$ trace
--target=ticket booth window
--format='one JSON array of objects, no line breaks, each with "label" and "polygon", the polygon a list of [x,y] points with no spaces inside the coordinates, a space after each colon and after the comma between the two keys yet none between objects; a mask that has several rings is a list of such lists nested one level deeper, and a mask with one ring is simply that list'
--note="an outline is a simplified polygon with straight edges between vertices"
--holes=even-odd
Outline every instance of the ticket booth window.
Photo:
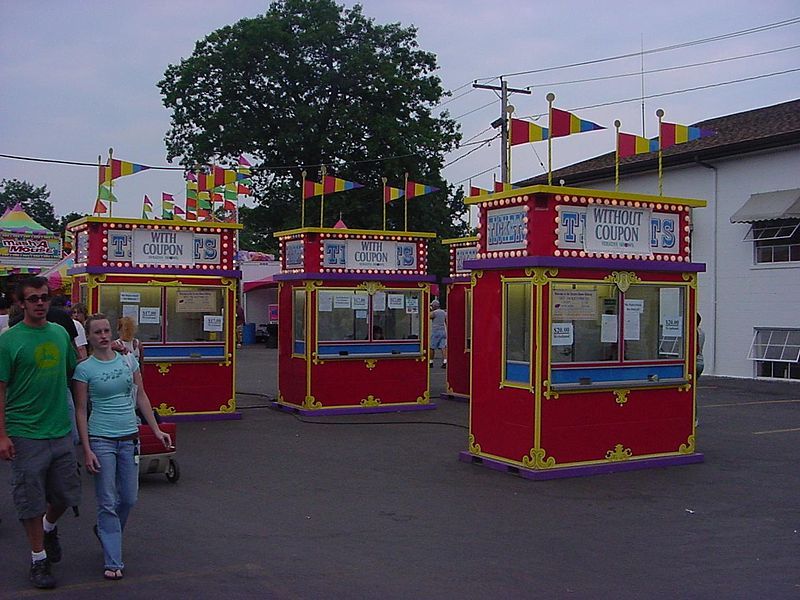
[{"label": "ticket booth window", "polygon": [[137,338],[143,342],[162,342],[162,288],[153,286],[119,285],[105,284],[99,288],[99,310],[108,317],[114,333],[116,333],[118,319],[123,316],[133,317],[137,323]]},{"label": "ticket booth window", "polygon": [[391,290],[384,292],[376,292],[373,296],[371,305],[372,313],[372,326],[371,331],[373,340],[417,340],[420,336],[420,325],[419,312],[421,293],[418,291]]},{"label": "ticket booth window", "polygon": [[506,282],[504,286],[504,311],[503,316],[505,333],[504,348],[504,381],[528,384],[530,380],[531,340],[531,320],[532,316],[531,295],[531,282]]},{"label": "ticket booth window", "polygon": [[468,352],[471,350],[472,322],[472,294],[471,290],[465,290],[465,351]]},{"label": "ticket booth window", "polygon": [[223,340],[223,332],[219,331],[207,322],[205,316],[222,316],[224,307],[223,290],[219,288],[195,287],[166,288],[167,324],[167,342],[214,342]]},{"label": "ticket booth window", "polygon": [[329,341],[362,340],[369,340],[368,314],[369,310],[369,296],[366,292],[353,290],[346,290],[324,291],[320,290],[318,294],[318,340],[322,342]]},{"label": "ticket booth window", "polygon": [[551,361],[557,363],[607,362],[618,360],[618,290],[616,286],[608,284],[572,284],[553,284],[551,295],[553,330]]},{"label": "ticket booth window", "polygon": [[305,351],[306,317],[306,292],[301,289],[293,291],[293,341],[294,345],[293,352],[295,354],[303,355]]},{"label": "ticket booth window", "polygon": [[624,308],[625,312],[623,341],[625,361],[647,361],[671,359],[682,359],[684,355],[684,289],[672,286],[642,285],[632,285],[624,294],[625,301]]}]

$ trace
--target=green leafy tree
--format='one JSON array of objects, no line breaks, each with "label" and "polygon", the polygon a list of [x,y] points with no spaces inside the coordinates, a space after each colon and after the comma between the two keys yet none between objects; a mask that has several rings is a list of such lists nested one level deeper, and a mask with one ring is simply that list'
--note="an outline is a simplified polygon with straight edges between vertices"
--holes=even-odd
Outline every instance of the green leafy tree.
[{"label": "green leafy tree", "polygon": [[[171,111],[171,126],[165,137],[169,159],[179,157],[186,166],[214,161],[229,165],[241,153],[257,158],[253,168],[256,207],[242,210],[242,247],[275,252],[274,231],[300,227],[302,164],[310,180],[319,181],[319,165],[325,164],[329,174],[366,185],[362,188],[325,197],[325,227],[330,227],[341,217],[350,227],[381,229],[383,208],[381,177],[388,177],[388,185],[402,187],[405,172],[411,180],[439,187],[443,191],[409,200],[409,230],[437,231],[444,238],[463,234],[461,192],[454,194],[441,175],[444,153],[454,148],[460,139],[456,123],[445,113],[436,117],[432,110],[445,94],[435,73],[436,56],[418,48],[415,29],[395,24],[380,25],[364,15],[359,4],[348,10],[331,0],[279,0],[271,4],[266,13],[217,30],[196,44],[192,56],[168,67],[159,85],[165,106]],[[447,251],[434,241],[430,258],[433,272],[444,274],[447,270]],[[389,204],[387,229],[403,229],[403,201]],[[306,201],[306,226],[320,225],[319,196]]]},{"label": "green leafy tree", "polygon": [[3,179],[0,183],[0,211],[5,212],[8,208],[12,208],[18,203],[29,216],[44,227],[54,232],[59,232],[59,223],[52,204],[48,201],[50,194],[45,185],[37,187],[28,182],[15,179]]}]

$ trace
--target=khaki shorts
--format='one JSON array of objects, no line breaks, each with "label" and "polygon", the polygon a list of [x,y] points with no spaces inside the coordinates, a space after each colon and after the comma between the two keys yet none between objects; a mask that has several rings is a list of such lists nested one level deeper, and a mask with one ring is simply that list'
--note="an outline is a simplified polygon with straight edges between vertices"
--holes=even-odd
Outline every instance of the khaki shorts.
[{"label": "khaki shorts", "polygon": [[38,517],[46,513],[47,504],[64,507],[76,506],[80,504],[81,496],[81,484],[71,434],[60,438],[42,440],[18,437],[10,437],[16,449],[16,458],[11,461],[12,473],[12,493],[15,506],[20,520]]}]

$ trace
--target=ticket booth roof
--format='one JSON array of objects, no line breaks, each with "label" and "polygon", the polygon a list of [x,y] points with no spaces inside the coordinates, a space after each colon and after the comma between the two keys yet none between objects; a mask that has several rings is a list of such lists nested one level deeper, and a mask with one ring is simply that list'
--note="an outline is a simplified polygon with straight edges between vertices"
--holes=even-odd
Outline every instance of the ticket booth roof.
[{"label": "ticket booth roof", "polygon": [[397,231],[393,230],[344,229],[340,228],[310,227],[274,232],[274,237],[279,238],[287,237],[306,233],[329,234],[341,235],[345,237],[351,237],[359,235],[410,238],[436,238],[436,233],[432,232]]},{"label": "ticket booth roof", "polygon": [[495,193],[487,196],[473,197],[468,197],[463,200],[466,205],[480,205],[487,202],[526,195],[543,194],[555,194],[601,198],[610,198],[622,200],[682,205],[694,208],[701,208],[707,206],[707,201],[699,199],[682,198],[623,192],[618,192],[611,190],[600,190],[560,186],[534,185],[535,186],[522,187]]},{"label": "ticket booth roof", "polygon": [[74,229],[80,225],[92,223],[109,223],[139,225],[156,225],[164,227],[201,228],[242,229],[243,225],[239,223],[233,223],[209,221],[164,220],[160,219],[144,219],[117,217],[106,217],[86,216],[71,222],[67,226],[68,229]]}]

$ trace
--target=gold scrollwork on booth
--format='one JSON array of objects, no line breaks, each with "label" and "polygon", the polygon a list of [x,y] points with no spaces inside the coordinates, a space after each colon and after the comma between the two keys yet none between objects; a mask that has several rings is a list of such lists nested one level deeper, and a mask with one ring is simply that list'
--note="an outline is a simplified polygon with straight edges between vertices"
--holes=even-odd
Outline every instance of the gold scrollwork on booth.
[{"label": "gold scrollwork on booth", "polygon": [[618,389],[613,391],[616,398],[616,403],[621,406],[623,406],[627,403],[628,399],[628,395],[631,390],[629,389]]},{"label": "gold scrollwork on booth", "polygon": [[622,293],[626,292],[632,284],[641,283],[641,279],[633,272],[623,271],[613,271],[610,275],[604,278],[604,281],[615,284]]},{"label": "gold scrollwork on booth", "polygon": [[377,359],[365,359],[365,364],[368,370],[373,370],[378,362]]},{"label": "gold scrollwork on booth", "polygon": [[481,445],[476,443],[475,438],[473,434],[469,434],[469,452],[476,455],[481,453]]},{"label": "gold scrollwork on booth", "polygon": [[364,399],[360,401],[361,406],[368,407],[372,407],[381,405],[381,400],[370,394]]},{"label": "gold scrollwork on booth", "polygon": [[302,404],[303,408],[312,410],[314,409],[318,409],[322,407],[321,403],[317,401],[313,395],[307,395],[304,400]]},{"label": "gold scrollwork on booth", "polygon": [[430,402],[430,395],[428,390],[426,390],[423,394],[423,395],[417,398],[416,401],[419,404],[429,404]]},{"label": "gold scrollwork on booth", "polygon": [[552,278],[556,277],[558,273],[558,269],[543,267],[535,267],[533,268],[526,268],[525,271],[526,276],[531,277],[534,284],[538,286],[547,284]]},{"label": "gold scrollwork on booth", "polygon": [[418,287],[426,291],[427,292],[429,292],[430,288],[430,284],[425,282],[417,282]]},{"label": "gold scrollwork on booth", "polygon": [[684,454],[690,454],[695,452],[695,435],[693,434],[687,438],[687,443],[680,445],[679,449],[679,453]]},{"label": "gold scrollwork on booth", "polygon": [[181,287],[185,284],[178,280],[161,281],[163,280],[149,280],[144,284],[150,286],[177,287]]},{"label": "gold scrollwork on booth", "polygon": [[172,365],[171,363],[167,362],[163,362],[161,363],[156,363],[157,369],[158,367],[158,372],[162,375],[167,375],[169,372]]},{"label": "gold scrollwork on booth", "polygon": [[162,403],[155,409],[159,416],[169,416],[175,414],[177,410],[173,406],[169,406],[165,403]]},{"label": "gold scrollwork on booth", "polygon": [[471,286],[474,287],[477,283],[477,279],[481,278],[483,275],[483,271],[479,270],[474,270],[476,271],[472,271],[470,276],[471,280]]},{"label": "gold scrollwork on booth", "polygon": [[88,282],[88,288],[91,289],[98,287],[100,284],[105,282],[107,278],[107,274],[102,274],[102,275],[91,277]]},{"label": "gold scrollwork on booth", "polygon": [[380,291],[386,288],[385,286],[379,282],[373,281],[369,281],[363,283],[358,286],[358,288],[363,289],[371,296]]},{"label": "gold scrollwork on booth", "polygon": [[547,469],[555,467],[556,461],[554,457],[546,457],[546,450],[542,448],[532,448],[527,456],[522,457],[523,465],[528,468]]},{"label": "gold scrollwork on booth", "polygon": [[221,278],[220,282],[231,291],[235,291],[237,286],[237,281],[236,279],[228,278]]},{"label": "gold scrollwork on booth", "polygon": [[311,280],[304,282],[303,288],[308,292],[311,292],[322,285],[322,281],[318,280]]},{"label": "gold scrollwork on booth", "polygon": [[227,403],[220,406],[219,408],[220,412],[225,413],[233,413],[236,407],[236,403],[235,398],[231,398]]},{"label": "gold scrollwork on booth", "polygon": [[682,273],[683,280],[689,282],[689,287],[693,289],[697,289],[697,285],[698,279],[696,273]]},{"label": "gold scrollwork on booth", "polygon": [[549,380],[544,380],[543,385],[545,391],[542,395],[547,399],[551,399],[551,398],[555,399],[559,398],[559,394],[555,391],[551,391],[550,385],[551,385]]},{"label": "gold scrollwork on booth", "polygon": [[692,386],[691,382],[688,382],[688,383],[678,386],[677,390],[680,392],[687,392],[691,390]]},{"label": "gold scrollwork on booth", "polygon": [[622,444],[617,444],[613,450],[607,451],[605,456],[606,460],[613,461],[622,461],[630,459],[633,455],[632,456],[632,451],[628,448],[624,448]]},{"label": "gold scrollwork on booth", "polygon": [[319,359],[316,352],[312,352],[312,363],[315,365],[323,364],[324,361],[321,359]]}]

